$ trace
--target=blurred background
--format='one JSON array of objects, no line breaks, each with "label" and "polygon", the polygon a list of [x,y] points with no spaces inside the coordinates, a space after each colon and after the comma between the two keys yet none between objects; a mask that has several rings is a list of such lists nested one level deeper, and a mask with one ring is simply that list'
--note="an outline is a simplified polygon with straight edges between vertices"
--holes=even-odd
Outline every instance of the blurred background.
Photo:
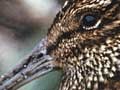
[{"label": "blurred background", "polygon": [[[65,0],[0,0],[0,75],[4,74],[4,73],[9,71],[11,69],[23,58],[32,50],[41,39],[41,38],[45,37],[46,34],[48,29],[52,23],[53,20],[56,15],[57,12],[59,11],[63,4]],[[20,90],[56,90],[57,86],[59,86],[59,82],[61,73],[56,71],[54,71],[47,75],[36,80],[35,80],[32,82],[19,89]]]}]

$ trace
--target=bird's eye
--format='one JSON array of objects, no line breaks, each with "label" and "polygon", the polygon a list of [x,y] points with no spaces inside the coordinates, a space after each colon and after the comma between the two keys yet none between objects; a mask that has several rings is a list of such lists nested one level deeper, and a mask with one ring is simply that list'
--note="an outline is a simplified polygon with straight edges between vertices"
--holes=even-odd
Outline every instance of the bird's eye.
[{"label": "bird's eye", "polygon": [[83,24],[87,26],[94,26],[96,24],[97,20],[97,18],[93,15],[85,15],[83,18]]},{"label": "bird's eye", "polygon": [[83,16],[82,20],[82,24],[83,28],[89,30],[89,29],[93,29],[98,27],[100,23],[99,19],[100,19],[99,15],[95,14],[87,14]]}]

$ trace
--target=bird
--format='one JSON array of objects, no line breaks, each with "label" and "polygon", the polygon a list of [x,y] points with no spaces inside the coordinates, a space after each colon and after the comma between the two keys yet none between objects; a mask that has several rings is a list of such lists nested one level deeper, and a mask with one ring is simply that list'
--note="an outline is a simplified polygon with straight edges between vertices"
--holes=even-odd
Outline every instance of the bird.
[{"label": "bird", "polygon": [[[25,68],[19,69],[11,75],[11,77],[23,70],[23,71],[29,68],[26,68],[31,65],[31,61],[34,61],[34,63],[38,63],[39,59],[46,55],[50,55],[51,59],[47,61],[42,60],[46,63],[43,66],[43,62],[39,65],[45,70],[41,70],[40,73],[42,72],[47,73],[55,69],[58,70],[62,70],[63,74],[62,75],[62,79],[60,82],[59,90],[120,90],[120,0],[66,0],[65,4],[64,4],[62,9],[59,11],[54,20],[53,23],[49,29],[46,37],[43,41],[44,44],[42,44],[45,47],[43,51],[41,53],[41,44],[37,47],[33,53],[33,54],[29,56],[29,60],[28,64],[20,65]],[[31,77],[30,74],[22,73],[23,76],[27,75],[24,79],[28,81],[27,77]],[[6,89],[9,90],[15,90],[13,89]],[[15,83],[19,83],[17,80]],[[4,90],[5,89],[0,89],[0,90]],[[14,84],[13,87],[15,87]]]},{"label": "bird", "polygon": [[55,20],[48,33],[48,53],[52,56],[56,58],[56,62],[58,62],[59,66],[61,66],[64,72],[63,78],[61,82],[60,89],[58,90],[120,90],[120,0],[68,0],[63,7],[63,8],[58,14],[56,19]]}]

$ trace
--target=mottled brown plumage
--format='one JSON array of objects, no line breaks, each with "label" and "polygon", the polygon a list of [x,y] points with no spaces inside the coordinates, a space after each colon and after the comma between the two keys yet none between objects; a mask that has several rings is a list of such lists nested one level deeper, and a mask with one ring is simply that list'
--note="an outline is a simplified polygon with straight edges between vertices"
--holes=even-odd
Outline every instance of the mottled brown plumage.
[{"label": "mottled brown plumage", "polygon": [[48,34],[47,38],[48,42],[47,46],[48,52],[52,57],[56,58],[57,65],[62,69],[64,73],[63,76],[59,90],[120,90],[120,0],[69,0],[65,2],[65,4],[62,9],[57,15],[55,20],[48,33]]},{"label": "mottled brown plumage", "polygon": [[39,77],[57,68],[58,69],[62,69],[63,73],[62,80],[60,84],[59,90],[120,90],[120,0],[69,0],[65,2],[65,4],[62,9],[57,15],[51,27],[48,32],[46,39],[43,39],[38,46],[34,49],[32,54],[31,54],[26,58],[12,70],[6,74],[0,77],[0,90],[15,90],[34,79]]}]

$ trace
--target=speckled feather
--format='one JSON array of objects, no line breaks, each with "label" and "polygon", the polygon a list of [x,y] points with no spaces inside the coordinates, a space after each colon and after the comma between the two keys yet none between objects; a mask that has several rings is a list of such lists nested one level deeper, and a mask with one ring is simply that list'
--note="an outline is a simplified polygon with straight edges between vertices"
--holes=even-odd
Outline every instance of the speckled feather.
[{"label": "speckled feather", "polygon": [[[64,73],[63,76],[59,90],[120,90],[120,0],[67,0],[61,11],[57,14],[56,19],[55,19],[53,24],[49,30],[47,38],[48,38],[48,53],[52,56],[56,58],[57,65],[62,69]],[[82,20],[85,15],[90,13],[91,14],[96,13],[94,14],[98,16],[97,21],[95,25],[90,27],[84,25]]]}]

